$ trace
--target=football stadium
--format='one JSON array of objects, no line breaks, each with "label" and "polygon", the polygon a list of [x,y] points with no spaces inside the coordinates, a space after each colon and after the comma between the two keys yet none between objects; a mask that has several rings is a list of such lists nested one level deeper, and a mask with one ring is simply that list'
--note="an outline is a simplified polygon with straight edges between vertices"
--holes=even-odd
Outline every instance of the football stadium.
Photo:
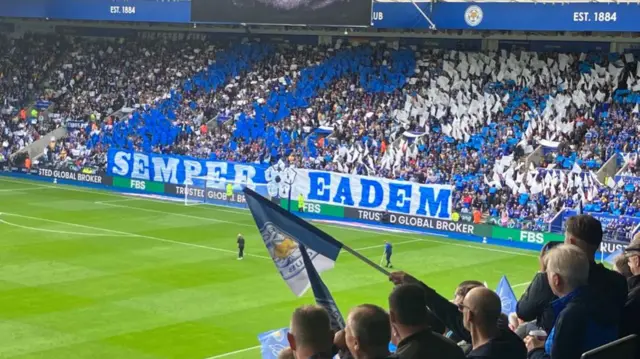
[{"label": "football stadium", "polygon": [[30,1],[0,0],[0,358],[265,359],[433,359],[587,359],[640,358],[640,131],[640,3],[500,1],[242,0],[38,0]]}]

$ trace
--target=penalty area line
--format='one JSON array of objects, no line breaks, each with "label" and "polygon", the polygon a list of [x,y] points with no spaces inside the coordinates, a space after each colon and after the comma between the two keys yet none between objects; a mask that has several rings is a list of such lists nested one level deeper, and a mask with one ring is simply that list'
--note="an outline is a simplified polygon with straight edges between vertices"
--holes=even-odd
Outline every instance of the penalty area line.
[{"label": "penalty area line", "polygon": [[69,235],[74,235],[90,237],[132,237],[127,235],[111,234],[91,233],[74,232],[69,231],[41,228],[26,226],[10,222],[0,219],[0,223],[13,227],[31,231],[50,233],[62,234]]},{"label": "penalty area line", "polygon": [[255,350],[261,348],[261,346],[259,345],[257,346],[251,347],[226,353],[214,356],[205,359],[216,359],[230,356],[241,353]]}]

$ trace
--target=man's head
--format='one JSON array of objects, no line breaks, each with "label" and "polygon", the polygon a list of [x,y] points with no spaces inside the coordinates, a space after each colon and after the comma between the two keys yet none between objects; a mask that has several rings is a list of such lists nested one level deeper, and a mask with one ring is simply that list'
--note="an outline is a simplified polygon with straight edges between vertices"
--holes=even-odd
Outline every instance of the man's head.
[{"label": "man's head", "polygon": [[391,328],[388,314],[381,308],[374,305],[367,304],[358,306],[351,310],[348,317],[345,330],[346,342],[348,348],[355,359],[365,358],[384,357],[388,355],[388,347],[391,337]]},{"label": "man's head", "polygon": [[633,274],[630,269],[629,262],[630,262],[630,258],[629,258],[624,254],[620,254],[614,258],[613,265],[613,269],[617,272],[621,274],[626,278],[630,278]]},{"label": "man's head", "polygon": [[242,237],[242,234],[240,233],[239,232],[238,237]]},{"label": "man's head", "polygon": [[545,255],[545,259],[547,278],[553,293],[559,297],[563,297],[578,288],[587,284],[589,275],[589,262],[584,251],[576,246],[568,244],[563,244],[552,249]]},{"label": "man's head", "polygon": [[625,255],[627,259],[629,268],[633,275],[640,275],[640,238],[634,238],[630,244],[625,250]]},{"label": "man's head", "polygon": [[571,244],[576,246],[583,250],[587,255],[588,259],[592,261],[602,241],[603,233],[602,226],[599,220],[589,215],[578,215],[569,218],[566,223],[565,236],[565,244]]},{"label": "man's head", "polygon": [[483,286],[472,288],[465,297],[460,305],[458,305],[459,309],[463,314],[463,323],[465,328],[471,332],[477,331],[482,332],[487,332],[496,330],[498,326],[498,321],[501,314],[501,302],[499,296],[491,290]]},{"label": "man's head", "polygon": [[469,281],[464,281],[458,285],[454,294],[454,304],[458,305],[462,303],[463,300],[470,290],[474,288],[484,286],[484,284],[478,281],[472,280],[467,280]]},{"label": "man's head", "polygon": [[427,307],[425,293],[423,288],[414,284],[403,284],[395,287],[389,297],[389,314],[391,323],[397,335],[403,336],[413,334],[413,332],[429,327],[434,331],[441,333],[445,330],[439,321]]},{"label": "man's head", "polygon": [[330,318],[328,312],[323,308],[319,306],[303,306],[296,309],[292,316],[288,338],[291,348],[294,353],[303,353],[310,356],[319,353],[330,353],[333,343],[333,333],[330,326]]}]

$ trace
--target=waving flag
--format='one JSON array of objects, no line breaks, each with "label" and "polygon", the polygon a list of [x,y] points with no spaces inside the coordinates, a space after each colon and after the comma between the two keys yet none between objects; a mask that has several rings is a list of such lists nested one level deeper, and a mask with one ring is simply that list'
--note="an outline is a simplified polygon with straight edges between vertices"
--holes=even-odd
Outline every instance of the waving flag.
[{"label": "waving flag", "polygon": [[516,311],[517,299],[511,286],[506,276],[503,276],[500,281],[496,290],[496,291],[500,298],[502,306],[502,313],[508,315],[511,313]]},{"label": "waving flag", "polygon": [[302,296],[310,286],[309,275],[305,267],[300,244],[305,245],[308,256],[316,273],[320,273],[333,267],[343,246],[340,242],[301,219],[280,208],[253,191],[245,188],[246,200],[265,244],[278,270],[296,296]]},{"label": "waving flag", "polygon": [[284,328],[277,330],[270,331],[260,334],[258,337],[261,347],[261,354],[263,359],[277,359],[281,351],[290,346],[287,338],[288,328]]},{"label": "waving flag", "polygon": [[317,272],[320,273],[333,267],[342,249],[350,253],[388,277],[390,273],[378,265],[319,229],[275,204],[248,188],[243,190],[248,205],[265,244],[278,270],[293,292],[298,296],[304,294],[310,285],[309,279],[304,263],[299,245],[303,245]]},{"label": "waving flag", "polygon": [[345,328],[344,320],[330,292],[324,283],[316,270],[314,265],[307,251],[302,244],[300,247],[301,253],[309,281],[315,297],[316,303],[326,309],[330,315],[331,322],[331,326],[334,331],[337,331]]}]

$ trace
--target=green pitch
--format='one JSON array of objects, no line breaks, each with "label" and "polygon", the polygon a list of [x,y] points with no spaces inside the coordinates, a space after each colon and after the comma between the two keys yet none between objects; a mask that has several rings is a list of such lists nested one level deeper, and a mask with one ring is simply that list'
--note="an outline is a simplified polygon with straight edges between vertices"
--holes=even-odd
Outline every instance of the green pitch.
[{"label": "green pitch", "polygon": [[[142,359],[163,358],[197,359],[216,358],[260,358],[256,335],[262,332],[287,326],[292,310],[299,305],[313,303],[311,293],[297,299],[285,284],[271,261],[248,211],[208,206],[187,207],[178,203],[128,197],[110,192],[0,177],[0,333],[0,358],[138,358]],[[394,265],[421,279],[448,298],[460,281],[470,279],[485,281],[493,288],[505,273],[519,296],[537,268],[537,257],[535,253],[452,240],[444,237],[424,236],[320,225],[326,231],[376,262],[380,261],[384,239],[394,243]],[[334,269],[322,275],[344,316],[356,304],[373,303],[385,306],[391,286],[385,277],[347,253],[342,253]],[[240,232],[247,238],[246,259],[236,260],[236,236]]]}]

